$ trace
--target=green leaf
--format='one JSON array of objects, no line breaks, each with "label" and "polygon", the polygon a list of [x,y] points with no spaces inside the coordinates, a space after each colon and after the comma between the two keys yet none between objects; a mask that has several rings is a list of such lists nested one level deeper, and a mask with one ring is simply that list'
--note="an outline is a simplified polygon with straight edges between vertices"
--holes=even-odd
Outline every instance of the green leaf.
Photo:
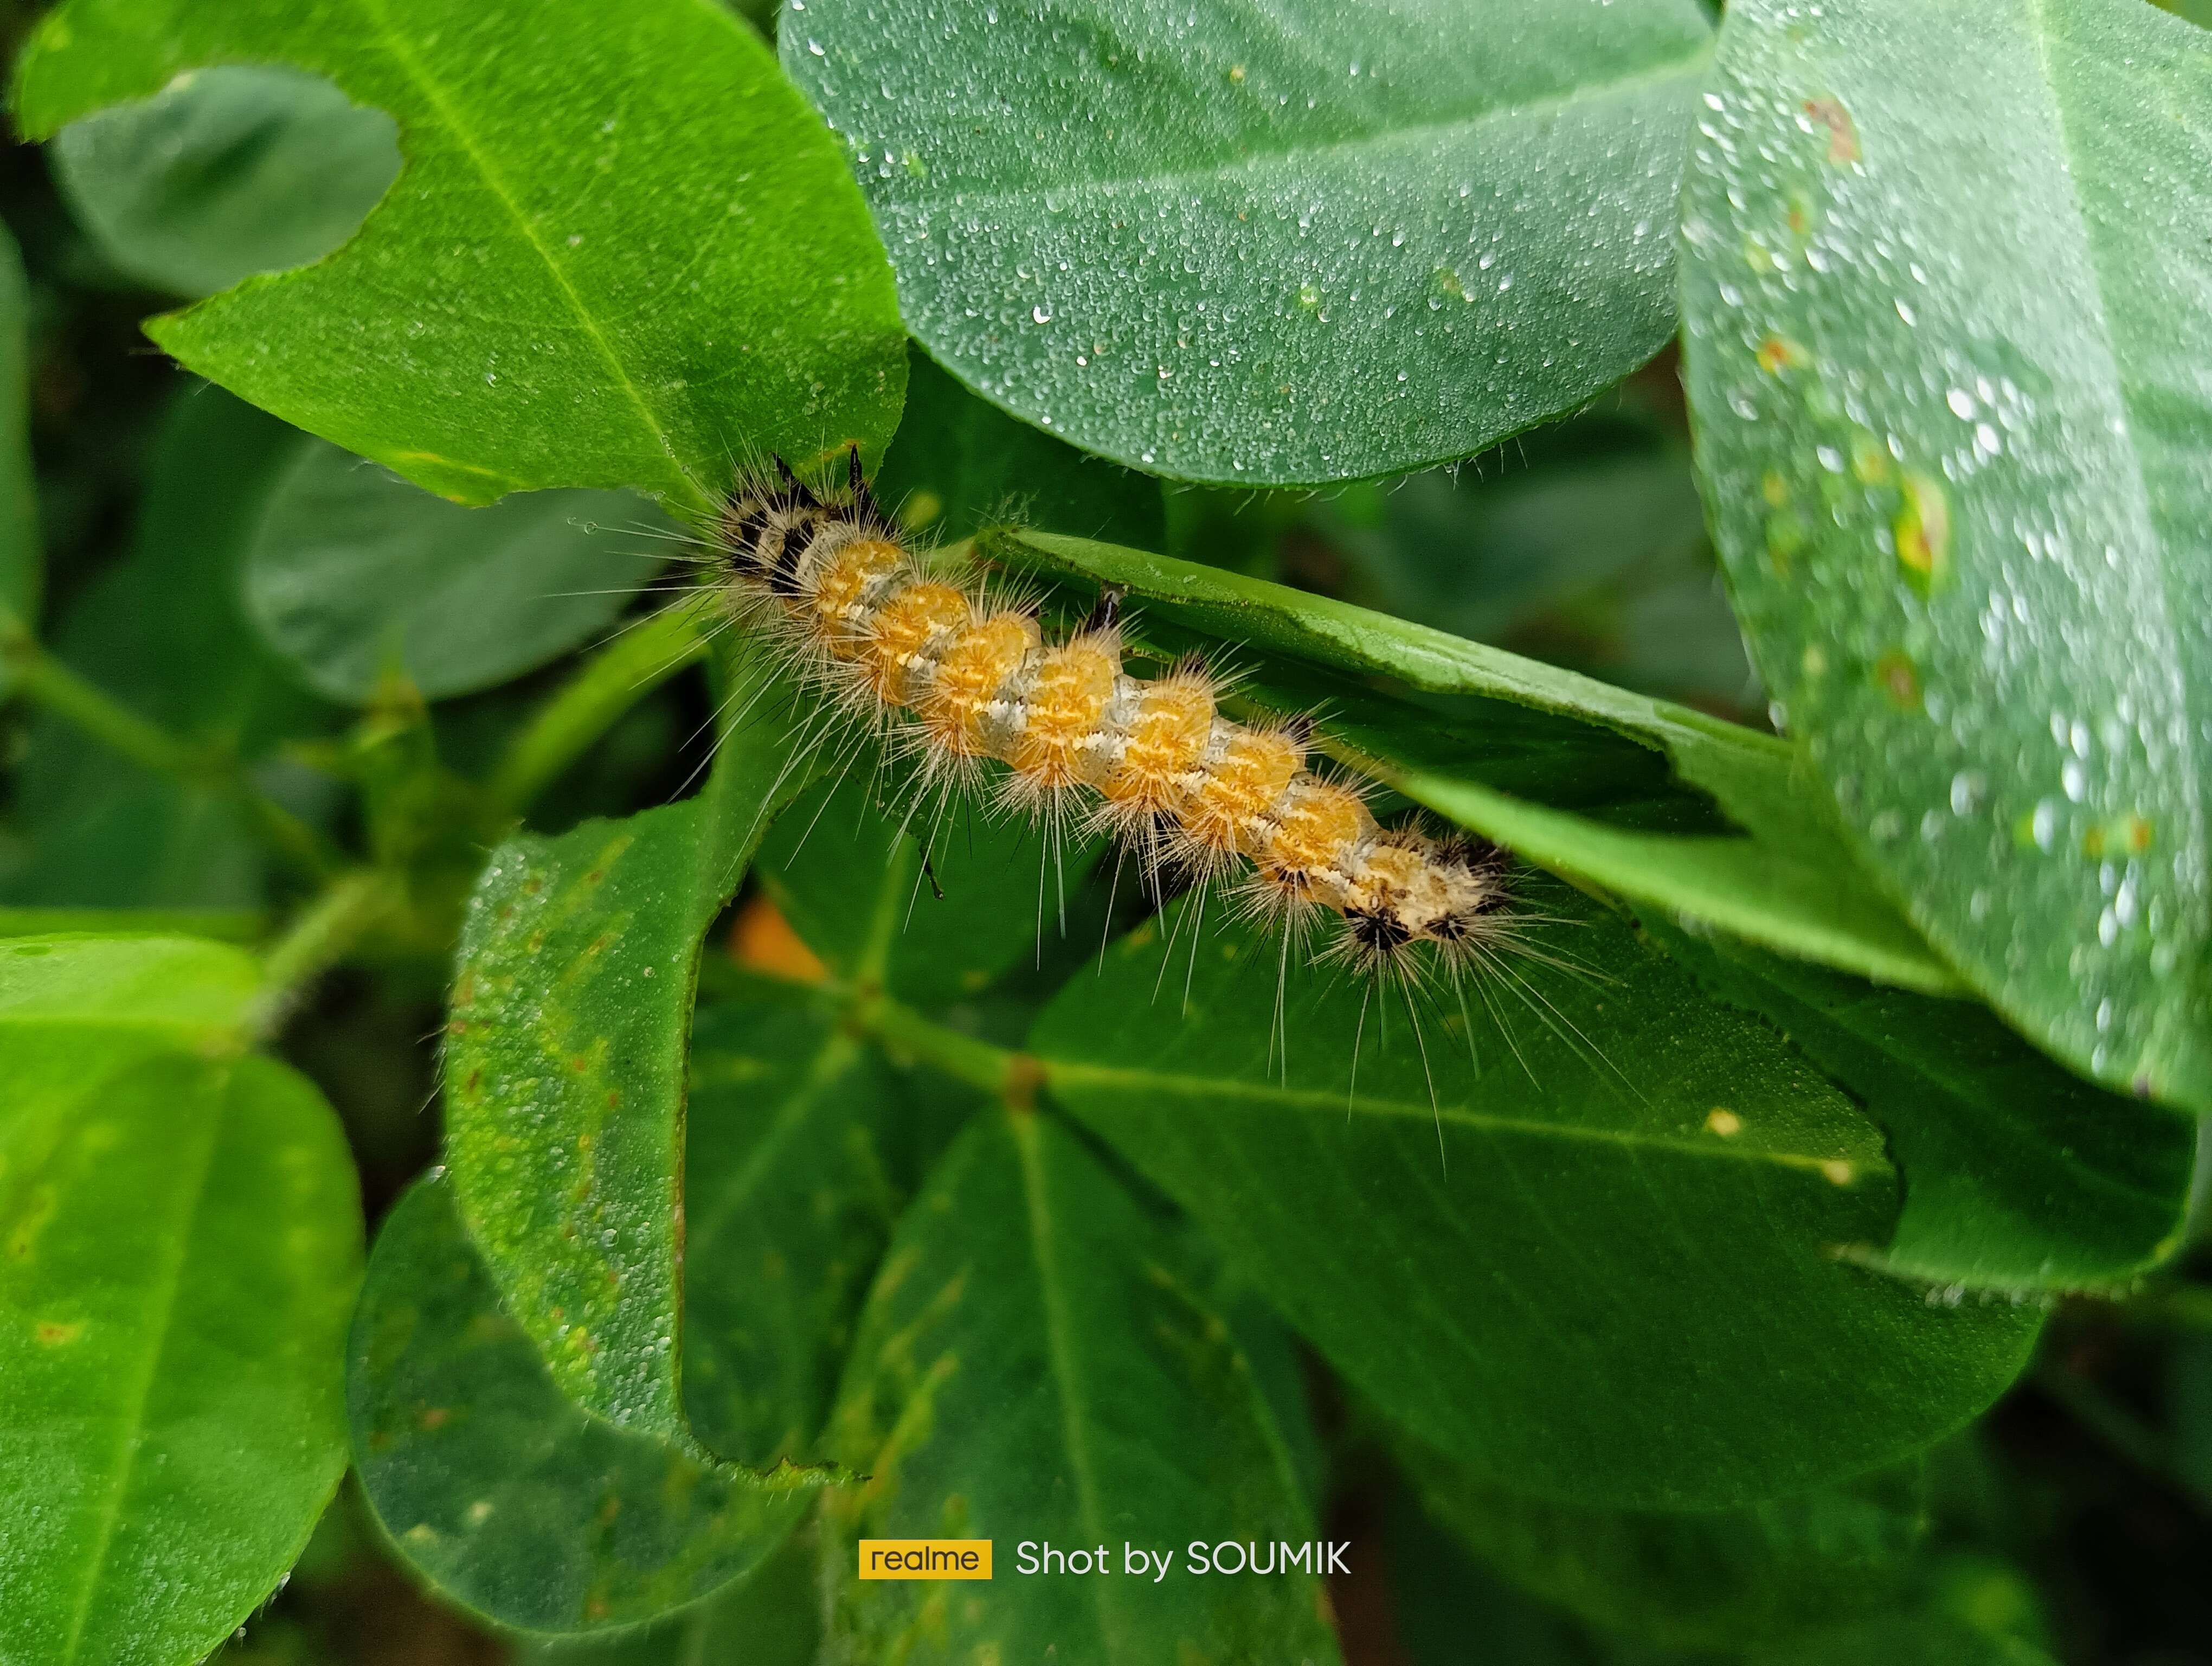
[{"label": "green leaf", "polygon": [[[359,1275],[361,1220],[353,1170],[336,1116],[306,1081],[271,1061],[151,1051],[153,1029],[172,1044],[230,995],[223,967],[197,986],[188,981],[233,952],[214,945],[54,945],[55,984],[21,1000],[22,945],[0,950],[0,1375],[9,1386],[0,1416],[0,1491],[17,1504],[0,1517],[0,1657],[58,1663],[192,1663],[209,1652],[269,1593],[300,1552],[343,1472],[342,1336]],[[82,984],[104,957],[130,984]],[[131,1006],[167,1008],[133,1033]],[[145,1055],[129,1063],[106,1048],[119,1037]]]},{"label": "green leaf", "polygon": [[[1115,1666],[1178,1659],[1334,1662],[1336,1648],[1316,1613],[1321,1585],[1310,1574],[1206,1578],[1186,1570],[1185,1546],[1199,1540],[1302,1546],[1317,1536],[1308,1502],[1297,1493],[1286,1439],[1241,1351],[1205,1299],[1184,1239],[1130,1193],[1068,1130],[1049,1117],[1015,1110],[980,1118],[948,1154],[902,1225],[870,1301],[832,1430],[836,1454],[871,1475],[868,1485],[825,1499],[824,1571],[832,1590],[831,1646],[840,1658],[921,1661],[1060,1659]],[[958,1586],[855,1578],[859,1538],[975,1537],[994,1541],[994,1579]],[[1022,1548],[1105,1548],[1111,1572],[1024,1578]],[[1122,1570],[1126,1546],[1169,1558],[1164,1579]]]},{"label": "green leaf", "polygon": [[973,1097],[914,1072],[898,1070],[850,1032],[839,1004],[805,989],[749,977],[735,994],[701,1004],[691,1047],[685,1161],[684,1404],[693,1429],[712,1450],[751,1463],[812,1456],[852,1341],[853,1324],[900,1213]]},{"label": "green leaf", "polygon": [[185,72],[145,101],[93,114],[61,130],[52,150],[55,176],[79,221],[116,267],[161,290],[198,298],[227,289],[253,274],[305,265],[342,246],[389,188],[402,166],[393,122],[381,112],[357,108],[329,82],[284,70],[242,64]]},{"label": "green leaf", "polygon": [[259,968],[253,958],[236,948],[198,938],[106,937],[70,933],[0,940],[0,1017],[10,1025],[99,1025],[118,1033],[102,1037],[103,1049],[118,1044],[119,1031],[141,1030],[161,1038],[155,1045],[179,1051],[220,1051],[239,1042],[245,1008],[259,984]]},{"label": "green leaf", "polygon": [[1671,1648],[1740,1650],[1832,1626],[1844,1617],[1897,1606],[1929,1526],[1917,1466],[1729,1511],[1598,1511],[1553,1505],[1477,1482],[1431,1451],[1413,1448],[1404,1465],[1429,1512],[1515,1584],[1590,1623],[1651,1645]]},{"label": "green leaf", "polygon": [[2099,1089],[2051,1062],[1978,1006],[1887,990],[1723,940],[1705,941],[1662,929],[1659,940],[1717,995],[1766,1016],[1824,1070],[1846,1086],[1884,1127],[1903,1179],[1904,1205],[1893,1234],[1873,1262],[1897,1274],[1942,1284],[2021,1292],[2123,1285],[2179,1249],[2198,1140],[2194,1121]]},{"label": "green leaf", "polygon": [[898,432],[872,488],[904,526],[933,539],[957,540],[1012,514],[1027,525],[1157,548],[1166,533],[1159,483],[1079,452],[1059,438],[1013,418],[969,392],[916,350],[910,357],[906,406]]},{"label": "green leaf", "polygon": [[[1768,735],[1421,626],[1249,577],[1113,546],[1040,533],[985,538],[987,553],[1019,569],[1115,583],[1145,601],[1144,612],[1262,654],[1283,655],[1370,680],[1376,674],[1459,702],[1444,722],[1430,711],[1396,714],[1361,726],[1332,719],[1383,781],[1418,802],[1551,868],[1724,928],[1767,946],[1926,991],[1955,988],[1951,974],[1867,880],[1823,814],[1810,803],[1790,749]],[[1718,836],[1572,812],[1590,800],[1594,779],[1619,777],[1626,796],[1650,797],[1667,772],[1717,806],[1735,826]],[[1373,696],[1355,687],[1328,691],[1337,714],[1374,708]],[[1534,794],[1569,795],[1561,808],[1531,800]]]},{"label": "green leaf", "polygon": [[245,605],[266,641],[321,692],[338,700],[365,704],[385,676],[398,671],[432,700],[493,687],[551,660],[603,631],[650,579],[668,523],[647,503],[624,492],[570,490],[527,494],[480,510],[462,508],[428,495],[335,446],[304,442],[276,485],[245,562]]},{"label": "green leaf", "polygon": [[975,994],[1060,931],[1066,917],[1066,902],[1105,848],[1100,836],[1069,835],[1057,853],[1026,819],[997,817],[974,803],[926,804],[912,812],[877,805],[878,780],[864,769],[854,769],[840,781],[823,783],[786,815],[763,844],[760,866],[769,891],[804,939],[850,985],[875,982],[900,999],[932,1006]]},{"label": "green leaf", "polygon": [[1553,885],[1522,898],[1522,951],[1475,973],[1468,1004],[1437,991],[1410,1037],[1398,995],[1375,1000],[1242,933],[1180,937],[1171,972],[1190,991],[1182,1010],[1165,996],[1158,927],[1143,927],[1048,1009],[1031,1039],[1055,1097],[1193,1213],[1286,1316],[1388,1414],[1486,1481],[1563,1503],[1627,1508],[1719,1507],[1788,1494],[1899,1460],[1954,1430],[1992,1401],[2025,1362],[2040,1315],[2009,1305],[1931,1306],[1918,1290],[1838,1261],[1834,1246],[1884,1241],[1899,1203],[1879,1129],[1759,1022],[1711,1000],[1620,921]]},{"label": "green leaf", "polygon": [[[13,234],[0,226],[0,634],[4,632],[9,614],[27,629],[36,627],[43,583],[43,562],[34,477],[29,447],[28,292],[20,253]],[[9,679],[4,648],[0,648],[0,695],[5,692]]]},{"label": "green leaf", "polygon": [[805,781],[779,731],[763,722],[727,736],[700,795],[617,822],[589,821],[556,839],[518,835],[495,850],[471,898],[463,930],[447,1037],[447,1148],[458,1204],[504,1302],[543,1354],[563,1394],[617,1425],[682,1440],[678,1351],[684,1065],[701,936],[736,886],[770,816]]},{"label": "green leaf", "polygon": [[[64,618],[55,649],[68,665],[141,714],[207,746],[260,761],[283,739],[321,728],[327,709],[301,690],[248,628],[239,601],[239,567],[265,496],[301,437],[280,423],[215,389],[195,384],[173,401],[155,442],[146,499],[131,556],[82,592]],[[66,719],[43,714],[32,723],[27,755],[15,778],[17,810],[31,847],[26,859],[0,872],[0,898],[25,904],[241,908],[262,901],[267,855],[236,800],[212,787],[155,775],[91,741]]]},{"label": "green leaf", "polygon": [[192,0],[75,0],[44,20],[18,62],[16,118],[31,137],[219,62],[277,63],[327,78],[353,103],[386,112],[401,132],[404,173],[343,249],[308,268],[252,281],[148,326],[159,344],[191,368],[298,424],[444,495],[477,503],[541,486],[635,487],[695,509],[721,485],[732,452],[780,451],[799,463],[853,438],[876,453],[896,423],[905,361],[892,289],[862,203],[819,125],[754,35],[726,13],[693,0],[636,0],[617,21],[593,0],[489,0],[458,13],[443,0],[251,0],[211,8]]},{"label": "green leaf", "polygon": [[779,33],[785,65],[843,134],[893,256],[905,318],[937,359],[995,403],[1091,450],[1182,477],[1249,483],[1316,482],[1380,475],[1469,454],[1585,399],[1654,354],[1670,333],[1673,206],[1692,97],[1711,37],[1694,0],[1620,0],[1605,9],[1549,6],[1468,14],[1447,0],[1377,11],[1297,0],[1199,13],[1166,1],[1041,4],[1033,0],[815,0]]},{"label": "green leaf", "polygon": [[67,933],[0,939],[0,1054],[9,1065],[0,1117],[14,1105],[26,1106],[84,1091],[103,1075],[160,1054],[220,1056],[243,1049],[247,1006],[261,983],[261,969],[252,957],[233,946],[195,939],[153,937],[112,938]]},{"label": "green leaf", "polygon": [[417,1183],[396,1205],[379,1236],[353,1334],[347,1391],[356,1459],[368,1497],[398,1549],[444,1594],[505,1625],[545,1633],[586,1633],[634,1625],[708,1595],[761,1562],[795,1523],[811,1492],[766,1485],[750,1471],[714,1463],[652,1434],[612,1427],[564,1399],[523,1329],[501,1310],[493,1283],[459,1219],[452,1186],[435,1179]]},{"label": "green leaf", "polygon": [[1948,961],[2039,1044],[2101,1080],[2201,1107],[2212,1104],[2212,1027],[2207,1027],[2206,687],[2207,354],[2212,352],[2212,199],[2203,169],[2212,40],[2135,0],[1870,0],[1808,27],[1784,0],[1733,3],[1686,198],[1684,303],[1700,464],[1737,605],[1760,669],[1840,808],[1852,842]]}]

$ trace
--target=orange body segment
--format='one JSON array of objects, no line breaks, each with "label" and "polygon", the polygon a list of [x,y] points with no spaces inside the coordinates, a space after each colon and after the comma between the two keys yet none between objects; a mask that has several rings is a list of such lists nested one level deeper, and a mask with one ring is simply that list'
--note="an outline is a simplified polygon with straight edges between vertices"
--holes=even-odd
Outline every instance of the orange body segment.
[{"label": "orange body segment", "polygon": [[869,585],[898,568],[904,557],[898,546],[883,538],[864,538],[847,542],[830,556],[813,581],[811,601],[819,635],[833,656],[848,660],[860,656],[868,634],[859,610]]},{"label": "orange body segment", "polygon": [[1036,621],[1024,613],[1003,611],[973,623],[945,645],[930,685],[921,694],[916,709],[933,740],[957,757],[979,757],[987,753],[981,723],[992,701],[1042,642]]},{"label": "orange body segment", "polygon": [[1225,856],[1239,853],[1258,854],[1259,821],[1304,768],[1304,750],[1284,733],[1238,729],[1231,734],[1219,756],[1212,761],[1193,783],[1177,813],[1182,830],[1205,851]]},{"label": "orange body segment", "polygon": [[1026,721],[1006,758],[1012,768],[1042,788],[1060,788],[1090,778],[1094,768],[1095,742],[1120,672],[1119,653],[1089,638],[1045,651],[1027,696]]},{"label": "orange body segment", "polygon": [[867,639],[860,657],[878,694],[889,703],[902,707],[914,705],[927,681],[918,684],[913,673],[939,639],[969,628],[974,616],[966,597],[959,588],[942,583],[921,582],[905,587],[876,609],[870,621]]},{"label": "orange body segment", "polygon": [[1345,905],[1342,875],[1354,846],[1374,830],[1375,824],[1358,796],[1348,788],[1308,777],[1286,792],[1261,830],[1257,860],[1263,877],[1338,909]]},{"label": "orange body segment", "polygon": [[1155,812],[1170,811],[1183,800],[1211,737],[1216,708],[1210,688],[1200,676],[1181,673],[1146,685],[1139,697],[1137,711],[1127,727],[1117,760],[1099,783],[1102,794],[1111,803]]}]

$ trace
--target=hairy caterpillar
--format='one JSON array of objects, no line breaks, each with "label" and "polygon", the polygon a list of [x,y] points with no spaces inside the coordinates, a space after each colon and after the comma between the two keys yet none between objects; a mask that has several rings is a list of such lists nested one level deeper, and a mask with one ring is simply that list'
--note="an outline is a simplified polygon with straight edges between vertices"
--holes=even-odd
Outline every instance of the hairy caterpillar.
[{"label": "hairy caterpillar", "polygon": [[1057,819],[1073,813],[1120,836],[1157,877],[1180,872],[1204,884],[1234,878],[1243,906],[1300,937],[1316,922],[1331,931],[1319,954],[1386,979],[1418,984],[1432,964],[1453,972],[1507,937],[1510,859],[1495,845],[1377,823],[1359,786],[1314,769],[1304,722],[1243,724],[1221,714],[1217,680],[1203,666],[1186,661],[1149,680],[1129,674],[1112,592],[1086,624],[1051,641],[1031,605],[994,592],[981,576],[915,550],[872,500],[855,450],[844,490],[816,492],[777,459],[777,477],[743,482],[725,502],[712,534],[712,581],[732,618],[778,635],[805,676],[864,727],[915,757],[926,780],[951,789],[977,784],[991,760],[1005,766],[996,787],[1002,802]]}]

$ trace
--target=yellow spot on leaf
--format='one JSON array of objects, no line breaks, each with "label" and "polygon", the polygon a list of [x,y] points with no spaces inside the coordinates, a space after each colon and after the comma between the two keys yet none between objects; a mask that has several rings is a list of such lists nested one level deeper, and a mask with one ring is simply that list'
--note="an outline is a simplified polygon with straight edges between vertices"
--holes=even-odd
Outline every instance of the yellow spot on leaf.
[{"label": "yellow spot on leaf", "polygon": [[1771,374],[1778,374],[1786,369],[1801,369],[1809,367],[1813,362],[1811,354],[1799,344],[1780,335],[1770,335],[1760,344],[1756,356],[1760,368]]},{"label": "yellow spot on leaf", "polygon": [[37,1325],[35,1331],[36,1339],[40,1345],[49,1347],[63,1346],[76,1341],[83,1333],[85,1327],[82,1322],[42,1322]]},{"label": "yellow spot on leaf", "polygon": [[1861,434],[1853,440],[1851,458],[1853,476],[1863,484],[1876,485],[1887,483],[1892,476],[1892,459],[1887,448],[1871,435]]},{"label": "yellow spot on leaf", "polygon": [[1923,474],[1907,472],[1902,484],[1903,504],[1893,526],[1898,560],[1908,584],[1924,598],[1939,588],[1950,578],[1949,555],[1951,525],[1947,494],[1940,483]]},{"label": "yellow spot on leaf", "polygon": [[1740,1133],[1743,1126],[1741,1118],[1735,1113],[1724,1108],[1716,1107],[1709,1112],[1705,1126],[1713,1133],[1723,1137],[1731,1137]]},{"label": "yellow spot on leaf", "polygon": [[1778,509],[1786,506],[1790,499],[1790,492],[1787,481],[1778,471],[1769,469],[1763,477],[1761,485],[1762,496],[1769,507]]},{"label": "yellow spot on leaf", "polygon": [[1900,709],[1918,709],[1922,701],[1921,686],[1917,667],[1911,659],[1901,650],[1894,650],[1881,657],[1873,668],[1876,682]]},{"label": "yellow spot on leaf", "polygon": [[1809,527],[1804,518],[1794,511],[1784,510],[1769,516],[1766,524],[1766,543],[1770,561],[1778,576],[1786,578],[1790,575],[1795,556],[1809,538]]},{"label": "yellow spot on leaf", "polygon": [[1854,1183],[1857,1171],[1851,1163],[1840,1159],[1832,1159],[1820,1164],[1820,1170],[1824,1177],[1838,1187],[1848,1187]]}]

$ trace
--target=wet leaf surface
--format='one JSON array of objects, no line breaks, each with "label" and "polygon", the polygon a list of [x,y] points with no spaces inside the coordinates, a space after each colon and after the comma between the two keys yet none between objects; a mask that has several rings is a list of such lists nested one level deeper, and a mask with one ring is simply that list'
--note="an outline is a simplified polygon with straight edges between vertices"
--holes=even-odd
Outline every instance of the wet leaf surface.
[{"label": "wet leaf surface", "polygon": [[2206,101],[2212,43],[2199,29],[2126,0],[1886,1],[1832,13],[1814,29],[1784,0],[1732,4],[1686,192],[1684,311],[1700,468],[1737,605],[1757,660],[1865,860],[1959,971],[2039,1043],[2101,1080],[2202,1108],[2212,1101],[2205,969],[2212,926],[2205,825],[2206,453],[2212,438]]},{"label": "wet leaf surface", "polygon": [[908,326],[963,381],[1021,417],[1109,457],[1176,477],[1251,483],[1317,482],[1386,474],[1464,455],[1572,406],[1652,356],[1672,328],[1670,239],[1686,122],[1711,32],[1693,0],[1480,8],[1435,0],[1382,11],[1294,0],[1209,12],[1167,3],[1042,4],[978,0],[816,0],[783,14],[783,63],[842,135],[890,252]]}]

